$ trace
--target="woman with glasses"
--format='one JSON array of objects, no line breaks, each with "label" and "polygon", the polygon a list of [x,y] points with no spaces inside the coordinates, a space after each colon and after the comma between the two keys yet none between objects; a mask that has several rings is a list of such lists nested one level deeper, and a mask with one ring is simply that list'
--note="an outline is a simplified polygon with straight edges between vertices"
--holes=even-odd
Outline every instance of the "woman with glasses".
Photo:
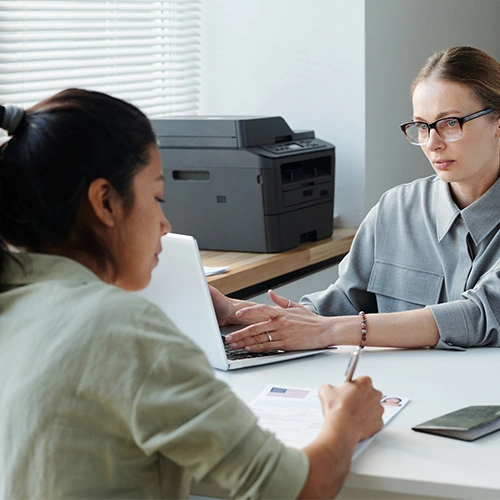
[{"label": "woman with glasses", "polygon": [[305,296],[296,304],[269,291],[276,306],[258,305],[227,299],[212,288],[212,295],[221,324],[233,322],[249,325],[226,338],[231,346],[257,352],[273,349],[292,350],[342,344],[405,347],[433,346],[438,348],[459,349],[472,346],[500,346],[500,135],[500,63],[482,51],[471,47],[455,47],[432,55],[417,75],[412,87],[413,119],[400,127],[410,143],[420,147],[435,171],[435,175],[393,188],[384,194],[359,227],[350,252],[339,266],[339,279],[326,290]]}]

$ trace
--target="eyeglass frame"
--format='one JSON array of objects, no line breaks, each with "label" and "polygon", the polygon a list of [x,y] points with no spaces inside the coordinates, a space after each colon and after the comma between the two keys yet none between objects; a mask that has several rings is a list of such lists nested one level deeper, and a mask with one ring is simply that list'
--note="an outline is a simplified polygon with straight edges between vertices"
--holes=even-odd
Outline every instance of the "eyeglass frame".
[{"label": "eyeglass frame", "polygon": [[[412,145],[421,146],[427,143],[429,139],[431,130],[434,129],[440,138],[445,142],[454,142],[460,140],[463,136],[463,125],[468,122],[477,118],[483,116],[492,112],[495,108],[487,108],[480,111],[461,117],[450,116],[441,118],[432,123],[428,123],[421,121],[413,121],[404,123],[400,125],[400,129],[401,129],[405,136]],[[449,120],[451,119],[455,120],[459,123],[462,134],[459,138],[455,139],[449,140],[444,139],[439,133],[436,127],[438,123],[444,120]],[[427,139],[425,143],[416,143],[411,141],[406,132],[406,128],[410,125],[415,125],[417,124],[423,124],[428,127],[427,132]]]}]

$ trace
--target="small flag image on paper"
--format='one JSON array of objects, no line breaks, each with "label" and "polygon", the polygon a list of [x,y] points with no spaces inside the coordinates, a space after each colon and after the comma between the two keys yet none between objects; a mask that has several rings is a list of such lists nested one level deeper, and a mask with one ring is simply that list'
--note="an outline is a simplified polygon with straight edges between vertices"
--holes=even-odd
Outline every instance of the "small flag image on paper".
[{"label": "small flag image on paper", "polygon": [[309,394],[310,390],[305,390],[289,388],[272,387],[268,394],[270,396],[276,397],[299,398],[305,398]]}]

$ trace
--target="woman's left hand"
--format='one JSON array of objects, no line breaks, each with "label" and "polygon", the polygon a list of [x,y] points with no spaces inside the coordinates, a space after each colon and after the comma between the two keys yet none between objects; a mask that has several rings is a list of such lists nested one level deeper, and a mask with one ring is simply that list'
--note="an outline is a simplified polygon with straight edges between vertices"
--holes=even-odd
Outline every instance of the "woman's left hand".
[{"label": "woman's left hand", "polygon": [[[323,348],[329,345],[327,338],[328,326],[328,318],[314,314],[304,307],[276,294],[272,289],[267,293],[276,306],[272,306],[261,304],[243,308],[236,312],[236,316],[243,323],[254,323],[247,327],[227,335],[226,340],[233,349],[245,349],[250,352],[263,352],[273,350],[283,350],[287,351]],[[262,320],[263,316],[266,320]]]}]

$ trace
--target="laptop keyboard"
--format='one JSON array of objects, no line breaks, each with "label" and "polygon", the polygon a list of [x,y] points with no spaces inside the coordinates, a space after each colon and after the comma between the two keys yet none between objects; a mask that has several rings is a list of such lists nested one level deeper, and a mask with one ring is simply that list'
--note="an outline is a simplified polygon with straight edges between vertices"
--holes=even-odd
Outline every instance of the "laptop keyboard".
[{"label": "laptop keyboard", "polygon": [[250,353],[243,349],[232,349],[228,343],[224,339],[224,335],[223,338],[226,355],[228,359],[234,361],[244,359],[252,358],[269,356],[278,354],[284,352],[280,350],[269,351],[260,353]]}]

